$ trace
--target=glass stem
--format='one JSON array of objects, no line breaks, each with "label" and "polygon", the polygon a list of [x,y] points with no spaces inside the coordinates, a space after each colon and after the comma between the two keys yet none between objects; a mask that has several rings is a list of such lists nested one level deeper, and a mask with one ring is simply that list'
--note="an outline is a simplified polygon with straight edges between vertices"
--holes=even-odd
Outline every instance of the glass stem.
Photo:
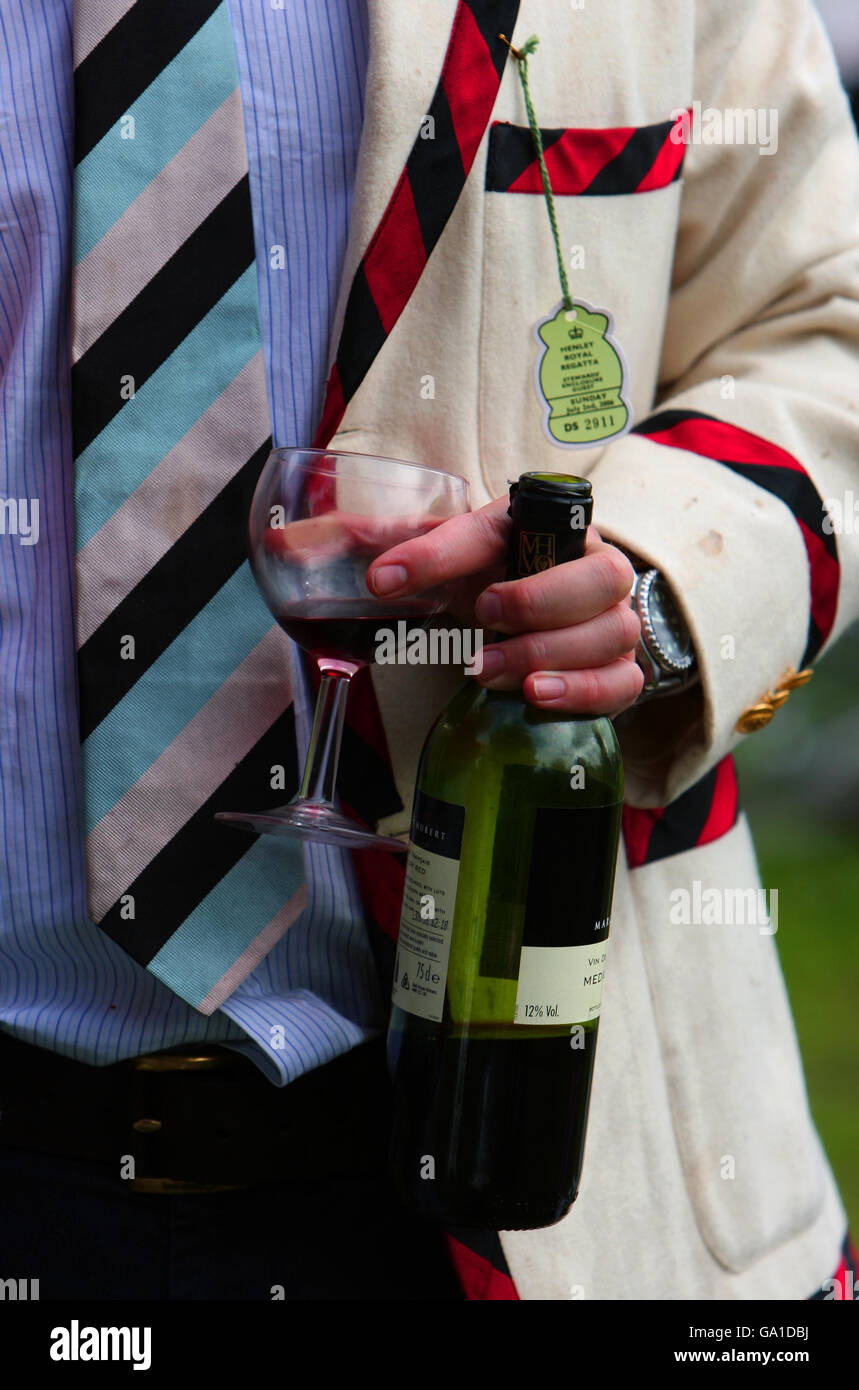
[{"label": "glass stem", "polygon": [[346,673],[322,672],[304,771],[297,799],[333,805],[350,678]]}]

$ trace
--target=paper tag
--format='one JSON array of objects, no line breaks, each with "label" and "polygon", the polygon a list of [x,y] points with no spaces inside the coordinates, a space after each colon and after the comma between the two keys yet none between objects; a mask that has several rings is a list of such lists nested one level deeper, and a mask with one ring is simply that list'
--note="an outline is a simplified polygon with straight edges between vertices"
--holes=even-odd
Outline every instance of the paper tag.
[{"label": "paper tag", "polygon": [[543,414],[544,430],[552,443],[571,448],[592,447],[626,432],[632,424],[632,408],[626,397],[628,370],[620,346],[611,338],[612,320],[608,311],[593,308],[583,301],[575,301],[573,309],[567,310],[562,303],[547,317],[536,323],[535,334],[542,349],[536,363],[536,387]]}]

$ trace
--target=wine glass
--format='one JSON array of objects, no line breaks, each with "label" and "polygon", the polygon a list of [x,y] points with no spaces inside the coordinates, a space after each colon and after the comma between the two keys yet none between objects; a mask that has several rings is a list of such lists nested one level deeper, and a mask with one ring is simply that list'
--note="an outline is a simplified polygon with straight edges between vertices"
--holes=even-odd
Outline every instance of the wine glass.
[{"label": "wine glass", "polygon": [[427,533],[449,517],[469,511],[469,491],[466,479],[419,464],[364,454],[280,446],[271,451],[255,490],[249,517],[250,564],[257,584],[271,612],[290,637],[315,659],[321,677],[303,777],[297,795],[286,805],[256,812],[217,812],[215,819],[258,833],[280,835],[348,847],[403,851],[404,845],[395,837],[378,835],[341,813],[335,805],[337,770],[350,679],[356,671],[374,660],[378,628],[394,629],[404,619],[408,628],[423,627],[447,604],[447,586],[443,585],[398,599],[377,598],[367,587],[365,573],[373,558],[401,542]]}]

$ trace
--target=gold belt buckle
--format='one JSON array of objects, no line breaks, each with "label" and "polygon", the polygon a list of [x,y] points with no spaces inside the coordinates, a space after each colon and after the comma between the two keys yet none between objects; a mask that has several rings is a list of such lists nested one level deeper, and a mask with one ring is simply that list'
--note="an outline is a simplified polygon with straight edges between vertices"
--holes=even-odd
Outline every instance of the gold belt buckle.
[{"label": "gold belt buckle", "polygon": [[[158,1073],[185,1071],[207,1071],[224,1066],[227,1060],[222,1053],[198,1051],[190,1053],[183,1052],[146,1054],[135,1059],[133,1063],[134,1069],[141,1072]],[[166,1177],[142,1177],[127,1180],[130,1191],[148,1195],[202,1195],[245,1189],[249,1184],[202,1183]],[[141,1119],[134,1122],[133,1128],[141,1133],[154,1132],[160,1128],[160,1121]]]},{"label": "gold belt buckle", "polygon": [[227,1060],[222,1053],[205,1052],[185,1053],[178,1052],[145,1054],[135,1059],[133,1065],[135,1070],[149,1072],[201,1071],[214,1069],[225,1065]]}]

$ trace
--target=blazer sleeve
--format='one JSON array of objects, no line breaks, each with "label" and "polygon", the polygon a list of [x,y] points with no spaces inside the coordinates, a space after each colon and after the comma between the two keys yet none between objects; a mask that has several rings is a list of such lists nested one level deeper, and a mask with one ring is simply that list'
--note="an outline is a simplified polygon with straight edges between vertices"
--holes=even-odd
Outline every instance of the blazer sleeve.
[{"label": "blazer sleeve", "polygon": [[859,484],[859,147],[829,42],[810,0],[742,0],[731,7],[701,2],[696,87],[703,109],[764,111],[771,141],[768,153],[751,144],[692,142],[687,150],[672,284],[654,412],[604,451],[592,473],[598,530],[664,572],[690,625],[701,673],[700,688],[638,706],[619,728],[627,771],[627,801],[636,806],[666,805],[709,771],[741,740],[737,720],[792,669],[808,667],[859,613]]}]

